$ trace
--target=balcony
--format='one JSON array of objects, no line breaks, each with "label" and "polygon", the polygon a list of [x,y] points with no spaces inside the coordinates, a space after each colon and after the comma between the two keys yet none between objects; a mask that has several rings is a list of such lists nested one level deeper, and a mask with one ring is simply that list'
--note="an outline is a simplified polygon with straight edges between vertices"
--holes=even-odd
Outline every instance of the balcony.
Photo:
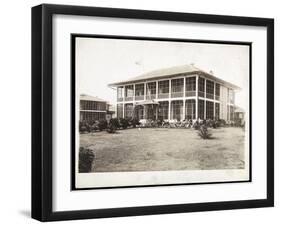
[{"label": "balcony", "polygon": [[135,100],[144,100],[144,95],[138,95],[140,96],[135,96]]},{"label": "balcony", "polygon": [[171,98],[183,97],[183,92],[172,92],[171,94]]},{"label": "balcony", "polygon": [[206,93],[206,98],[210,99],[214,99],[214,94]]},{"label": "balcony", "polygon": [[146,99],[149,100],[156,99],[156,94],[152,94],[150,95],[146,95]]},{"label": "balcony", "polygon": [[133,96],[128,96],[130,97],[125,97],[125,101],[133,101]]},{"label": "balcony", "polygon": [[186,97],[195,96],[196,96],[196,91],[186,91],[185,94]]},{"label": "balcony", "polygon": [[170,98],[169,97],[169,93],[159,93],[158,95],[158,99]]},{"label": "balcony", "polygon": [[205,97],[205,96],[204,92],[200,91],[198,91],[198,96],[201,97]]}]

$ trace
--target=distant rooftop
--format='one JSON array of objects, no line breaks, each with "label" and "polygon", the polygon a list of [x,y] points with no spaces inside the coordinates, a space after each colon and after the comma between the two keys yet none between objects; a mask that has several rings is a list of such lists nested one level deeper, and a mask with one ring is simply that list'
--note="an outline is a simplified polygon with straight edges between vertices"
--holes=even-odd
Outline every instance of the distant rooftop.
[{"label": "distant rooftop", "polygon": [[136,82],[140,82],[147,81],[155,79],[159,79],[163,78],[174,77],[184,74],[195,74],[195,73],[203,75],[207,78],[218,81],[218,82],[223,84],[227,86],[228,87],[235,89],[239,89],[241,88],[233,84],[223,80],[216,77],[210,72],[210,73],[203,71],[203,70],[196,67],[192,64],[188,64],[190,65],[183,65],[166,68],[162,69],[154,70],[132,78],[127,80],[122,81],[110,84],[108,85],[110,86],[114,86],[123,85]]},{"label": "distant rooftop", "polygon": [[80,100],[97,101],[95,102],[107,102],[107,101],[102,99],[98,97],[90,96],[85,94],[81,94],[80,96]]}]

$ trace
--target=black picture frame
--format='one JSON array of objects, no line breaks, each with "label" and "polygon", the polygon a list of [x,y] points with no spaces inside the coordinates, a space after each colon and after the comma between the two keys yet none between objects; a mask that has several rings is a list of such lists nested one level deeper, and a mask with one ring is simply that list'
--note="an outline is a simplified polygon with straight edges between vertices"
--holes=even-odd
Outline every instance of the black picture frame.
[{"label": "black picture frame", "polygon": [[[214,15],[196,14],[126,9],[73,6],[43,4],[32,8],[32,218],[42,221],[71,220],[78,219],[114,217],[173,213],[220,210],[265,207],[269,207],[274,205],[274,20],[267,18],[258,18]],[[54,14],[90,16],[118,18],[175,21],[201,23],[237,25],[258,26],[267,28],[267,135],[267,197],[264,199],[233,201],[216,202],[185,204],[171,204],[167,205],[101,209],[65,211],[55,212],[52,208],[53,202],[52,185],[53,187],[52,156],[52,128],[53,120],[52,116],[53,106],[53,96],[52,91],[53,87],[52,70],[52,19]]]}]

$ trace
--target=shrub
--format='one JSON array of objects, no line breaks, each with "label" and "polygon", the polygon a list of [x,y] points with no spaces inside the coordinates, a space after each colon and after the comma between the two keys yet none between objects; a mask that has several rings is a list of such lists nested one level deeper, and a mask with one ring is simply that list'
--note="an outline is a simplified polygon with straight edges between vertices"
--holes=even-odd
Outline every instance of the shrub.
[{"label": "shrub", "polygon": [[129,127],[129,123],[128,119],[122,118],[119,119],[120,127],[124,128],[122,129],[127,129],[128,125]]},{"label": "shrub", "polygon": [[219,119],[218,122],[220,127],[222,127],[226,126],[226,121],[223,119]]},{"label": "shrub", "polygon": [[105,120],[99,120],[97,125],[100,131],[101,131],[107,128],[107,121]]},{"label": "shrub", "polygon": [[99,123],[97,120],[95,123],[94,121],[90,127],[90,131],[92,132],[100,130],[99,129]]},{"label": "shrub", "polygon": [[207,126],[206,125],[202,125],[199,130],[198,135],[203,139],[210,139],[212,135],[209,131]]},{"label": "shrub", "polygon": [[193,125],[192,127],[196,130],[198,130],[200,127],[200,122],[199,124],[198,120],[196,120]]},{"label": "shrub", "polygon": [[79,150],[79,171],[80,173],[91,172],[92,168],[92,166],[95,156],[92,150],[82,147],[80,147]]},{"label": "shrub", "polygon": [[111,123],[108,124],[107,132],[110,133],[116,133],[116,129],[117,129],[115,125]]},{"label": "shrub", "polygon": [[91,128],[90,130],[90,125],[85,121],[79,121],[79,132],[82,133],[86,132],[90,132]]},{"label": "shrub", "polygon": [[118,118],[111,118],[109,122],[109,126],[111,124],[113,126],[117,129],[120,128],[120,124]]},{"label": "shrub", "polygon": [[140,123],[138,119],[137,118],[133,118],[131,119],[130,119],[129,123],[131,123],[129,124],[133,126],[134,129],[137,125],[140,125]]}]

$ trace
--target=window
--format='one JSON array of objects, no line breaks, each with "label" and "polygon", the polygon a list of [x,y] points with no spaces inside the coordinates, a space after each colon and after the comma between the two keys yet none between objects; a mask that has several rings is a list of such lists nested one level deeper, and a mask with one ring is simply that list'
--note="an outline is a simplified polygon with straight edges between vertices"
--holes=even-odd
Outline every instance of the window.
[{"label": "window", "polygon": [[81,111],[80,114],[80,119],[81,121],[85,121],[91,124],[98,120],[105,120],[106,118],[105,112],[95,112]]},{"label": "window", "polygon": [[171,119],[181,120],[181,118],[183,110],[183,101],[172,101],[171,104]]},{"label": "window", "polygon": [[169,80],[165,80],[167,81],[159,81],[158,86],[158,98],[168,98],[169,96]]},{"label": "window", "polygon": [[204,115],[205,107],[204,109],[205,105],[204,107],[205,103],[204,105],[204,100],[198,100],[198,117],[201,119],[205,119]]},{"label": "window", "polygon": [[205,95],[205,79],[200,77],[199,76],[198,87],[199,89],[198,94],[200,97],[204,97]]},{"label": "window", "polygon": [[129,86],[125,86],[125,100],[129,101],[127,100],[133,100],[134,91],[133,86],[134,85],[127,85]]},{"label": "window", "polygon": [[138,100],[143,100],[144,98],[144,84],[136,84],[135,87],[135,99]]},{"label": "window", "polygon": [[228,89],[228,103],[234,104],[234,91],[232,89]]},{"label": "window", "polygon": [[105,111],[106,109],[106,103],[104,102],[94,102],[95,106],[96,104],[95,109],[98,110]]},{"label": "window", "polygon": [[183,84],[184,80],[182,79],[174,79],[172,80],[171,81],[171,85],[172,91],[171,96],[174,97],[182,97],[183,95]]},{"label": "window", "polygon": [[206,97],[210,99],[214,99],[214,82],[213,82],[209,80],[207,80],[206,83]]},{"label": "window", "polygon": [[117,104],[117,118],[123,118],[123,104]]},{"label": "window", "polygon": [[216,83],[215,86],[215,96],[216,94],[215,98],[216,100],[220,100],[220,84]]},{"label": "window", "polygon": [[206,101],[206,119],[213,119],[214,117],[214,103],[209,101]]},{"label": "window", "polygon": [[185,119],[195,119],[196,117],[196,103],[194,99],[190,100],[186,100],[186,104]]},{"label": "window", "polygon": [[215,119],[218,120],[220,119],[220,104],[219,103],[215,103]]},{"label": "window", "polygon": [[140,105],[138,105],[137,107],[136,105],[135,113],[136,113],[135,117],[140,120],[141,119],[145,118],[144,117],[144,107]]},{"label": "window", "polygon": [[150,82],[152,83],[147,83],[146,92],[146,98],[148,99],[152,99],[156,98],[156,82]]},{"label": "window", "polygon": [[117,90],[117,101],[123,101],[123,87],[118,87]]},{"label": "window", "polygon": [[125,118],[132,118],[133,116],[133,104],[125,104]]},{"label": "window", "polygon": [[168,116],[169,102],[167,101],[163,102],[159,102],[158,111],[158,119],[163,120],[168,119]]},{"label": "window", "polygon": [[186,91],[185,89],[186,96],[195,96],[196,86],[196,77],[187,77],[186,80]]},{"label": "window", "polygon": [[81,100],[80,101],[80,110],[85,110],[85,101]]},{"label": "window", "polygon": [[80,103],[80,109],[83,110],[100,110],[105,111],[106,109],[106,102],[101,102],[91,101],[85,100],[81,100]]}]

